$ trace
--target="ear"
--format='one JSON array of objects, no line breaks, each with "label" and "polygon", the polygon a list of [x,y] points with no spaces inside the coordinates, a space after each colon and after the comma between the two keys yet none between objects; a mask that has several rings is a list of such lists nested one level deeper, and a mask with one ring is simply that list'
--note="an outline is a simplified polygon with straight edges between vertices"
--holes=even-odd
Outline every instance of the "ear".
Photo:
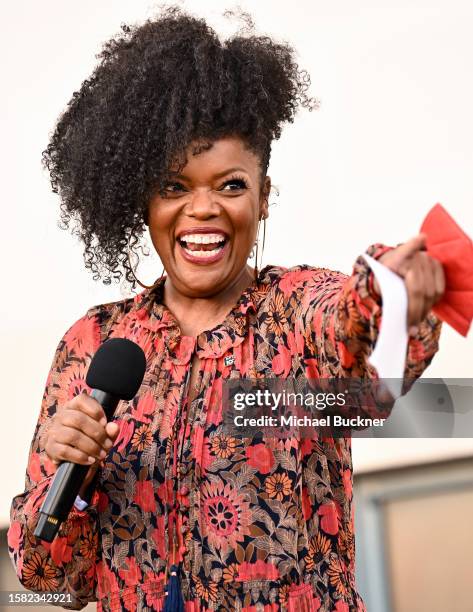
[{"label": "ear", "polygon": [[269,196],[271,188],[271,178],[268,176],[266,176],[264,182],[263,187],[261,191],[260,210],[260,219],[264,219],[268,218],[269,214],[269,209],[268,211],[269,203],[268,205]]}]

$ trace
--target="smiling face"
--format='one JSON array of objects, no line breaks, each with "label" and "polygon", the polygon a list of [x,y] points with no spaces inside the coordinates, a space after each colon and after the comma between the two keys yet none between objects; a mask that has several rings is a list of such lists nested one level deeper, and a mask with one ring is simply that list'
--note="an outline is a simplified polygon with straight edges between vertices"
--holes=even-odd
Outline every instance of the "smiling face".
[{"label": "smiling face", "polygon": [[151,198],[148,210],[148,225],[153,244],[165,268],[168,277],[166,284],[171,283],[174,291],[189,297],[211,297],[240,284],[242,291],[251,281],[250,269],[247,265],[247,260],[255,241],[259,219],[268,217],[267,201],[271,181],[267,176],[261,189],[261,169],[258,157],[246,147],[243,140],[232,136],[213,141],[212,147],[193,156],[191,146],[188,150],[188,162],[179,175],[175,173],[166,185],[166,195],[157,194]]}]

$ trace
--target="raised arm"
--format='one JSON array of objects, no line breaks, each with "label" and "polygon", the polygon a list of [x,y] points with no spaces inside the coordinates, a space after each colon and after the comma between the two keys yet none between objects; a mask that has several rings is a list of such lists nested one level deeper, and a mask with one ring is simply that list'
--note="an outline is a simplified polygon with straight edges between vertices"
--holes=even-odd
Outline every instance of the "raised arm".
[{"label": "raised arm", "polygon": [[[306,363],[312,358],[316,360],[319,377],[376,377],[376,370],[367,362],[367,358],[375,347],[382,321],[382,298],[376,287],[374,275],[365,259],[360,255],[355,262],[351,276],[325,269],[318,270],[306,282],[300,299],[300,332],[302,336]],[[438,347],[441,322],[430,310],[417,324],[417,333],[409,337],[404,374],[405,380],[412,381],[419,377],[430,363]],[[385,253],[392,252],[397,248],[375,243],[368,248],[366,252],[378,261]]]}]

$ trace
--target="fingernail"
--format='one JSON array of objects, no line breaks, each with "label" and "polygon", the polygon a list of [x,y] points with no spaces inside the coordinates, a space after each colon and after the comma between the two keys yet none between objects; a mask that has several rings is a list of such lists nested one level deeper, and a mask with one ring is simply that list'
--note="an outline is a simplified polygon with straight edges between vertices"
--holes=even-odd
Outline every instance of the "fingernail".
[{"label": "fingernail", "polygon": [[105,450],[101,450],[100,455],[100,459],[104,459],[107,455],[106,451]]},{"label": "fingernail", "polygon": [[95,458],[91,456],[88,457],[88,462],[91,463],[91,464],[95,462]]},{"label": "fingernail", "polygon": [[110,450],[112,448],[113,444],[113,442],[109,439],[107,438],[105,441],[103,446],[104,446],[106,450]]},{"label": "fingernail", "polygon": [[410,335],[413,336],[417,335],[418,333],[418,327],[416,326],[411,326],[410,331]]}]

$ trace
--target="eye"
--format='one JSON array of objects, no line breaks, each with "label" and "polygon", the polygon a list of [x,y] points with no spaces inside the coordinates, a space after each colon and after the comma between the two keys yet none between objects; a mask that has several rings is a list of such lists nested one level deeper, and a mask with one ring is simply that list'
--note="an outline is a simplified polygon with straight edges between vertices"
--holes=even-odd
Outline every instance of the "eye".
[{"label": "eye", "polygon": [[[227,180],[223,185],[222,190],[231,191],[236,191],[247,188],[247,184],[245,180],[241,177],[234,177],[234,178]],[[233,185],[236,187],[233,189],[228,190],[223,188],[227,186],[228,185]]]},{"label": "eye", "polygon": [[178,196],[186,192],[185,186],[180,183],[170,182],[165,184],[160,194],[162,198],[166,198],[174,196]]},{"label": "eye", "polygon": [[[185,190],[182,184],[177,182],[169,182],[171,183],[166,183],[164,187],[164,193],[167,194],[173,194],[185,191]],[[177,186],[177,189],[173,189],[176,188]]]}]

